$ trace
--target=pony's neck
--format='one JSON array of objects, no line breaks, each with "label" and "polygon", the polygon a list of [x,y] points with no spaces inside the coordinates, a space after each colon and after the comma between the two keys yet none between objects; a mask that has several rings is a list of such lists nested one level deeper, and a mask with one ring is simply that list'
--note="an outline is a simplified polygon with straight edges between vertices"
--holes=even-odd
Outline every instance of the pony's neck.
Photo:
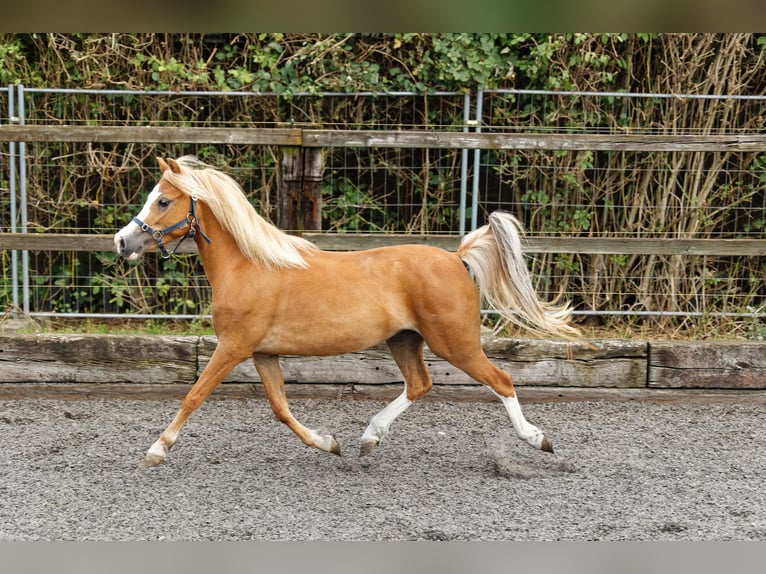
[{"label": "pony's neck", "polygon": [[248,260],[242,252],[234,238],[212,215],[208,207],[203,203],[198,203],[198,221],[201,229],[210,240],[209,244],[199,232],[195,235],[194,240],[198,248],[200,258],[209,282],[214,289],[217,282],[229,270]]}]

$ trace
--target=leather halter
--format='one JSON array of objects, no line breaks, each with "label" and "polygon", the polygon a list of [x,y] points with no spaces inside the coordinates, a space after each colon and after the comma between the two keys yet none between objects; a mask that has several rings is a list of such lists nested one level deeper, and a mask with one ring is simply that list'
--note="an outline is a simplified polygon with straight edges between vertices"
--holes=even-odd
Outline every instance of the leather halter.
[{"label": "leather halter", "polygon": [[[157,244],[163,258],[168,258],[176,252],[185,239],[196,237],[197,231],[209,245],[212,241],[203,231],[200,226],[196,215],[196,198],[192,197],[191,200],[190,210],[186,217],[180,221],[164,229],[158,230],[151,227],[142,221],[137,216],[132,219],[137,224],[141,230],[150,234]],[[189,225],[189,230],[176,245],[172,252],[169,252],[162,241],[162,237],[171,232]]]}]

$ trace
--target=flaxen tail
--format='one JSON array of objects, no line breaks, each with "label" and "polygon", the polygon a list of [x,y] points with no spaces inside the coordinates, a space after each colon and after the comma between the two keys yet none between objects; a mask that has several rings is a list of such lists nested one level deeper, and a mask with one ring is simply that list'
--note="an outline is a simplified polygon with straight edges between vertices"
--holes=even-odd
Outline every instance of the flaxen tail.
[{"label": "flaxen tail", "polygon": [[535,292],[522,250],[521,242],[522,226],[510,213],[494,212],[489,216],[489,223],[466,236],[461,243],[457,255],[471,268],[481,293],[489,305],[501,315],[504,323],[510,322],[536,334],[546,336],[555,336],[579,340],[580,332],[570,324],[571,310],[568,304],[557,304],[541,301]]}]

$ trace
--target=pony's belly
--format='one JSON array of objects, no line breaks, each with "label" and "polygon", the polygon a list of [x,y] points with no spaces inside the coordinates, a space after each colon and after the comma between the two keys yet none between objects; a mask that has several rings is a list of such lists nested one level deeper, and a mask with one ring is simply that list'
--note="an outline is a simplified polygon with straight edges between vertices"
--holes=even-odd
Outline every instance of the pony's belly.
[{"label": "pony's belly", "polygon": [[334,324],[314,325],[306,324],[290,329],[283,325],[268,334],[262,340],[258,346],[256,352],[266,354],[279,355],[329,356],[354,352],[366,349],[382,342],[389,338],[399,331],[406,330],[407,326],[373,325],[366,323]]},{"label": "pony's belly", "polygon": [[353,293],[329,292],[325,289],[314,289],[313,298],[285,297],[275,314],[270,317],[267,327],[261,338],[257,352],[279,355],[289,354],[311,356],[344,354],[365,349],[384,341],[399,331],[416,329],[416,321],[412,309],[403,302],[401,297],[379,292],[371,297],[371,289],[359,289]]}]

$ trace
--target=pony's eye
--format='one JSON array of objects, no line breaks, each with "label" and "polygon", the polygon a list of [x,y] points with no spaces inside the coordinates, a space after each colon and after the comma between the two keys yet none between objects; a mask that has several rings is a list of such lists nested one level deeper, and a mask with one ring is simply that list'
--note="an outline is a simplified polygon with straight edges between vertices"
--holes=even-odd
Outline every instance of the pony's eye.
[{"label": "pony's eye", "polygon": [[160,198],[157,202],[158,207],[162,209],[166,208],[170,205],[171,201],[165,198]]}]

